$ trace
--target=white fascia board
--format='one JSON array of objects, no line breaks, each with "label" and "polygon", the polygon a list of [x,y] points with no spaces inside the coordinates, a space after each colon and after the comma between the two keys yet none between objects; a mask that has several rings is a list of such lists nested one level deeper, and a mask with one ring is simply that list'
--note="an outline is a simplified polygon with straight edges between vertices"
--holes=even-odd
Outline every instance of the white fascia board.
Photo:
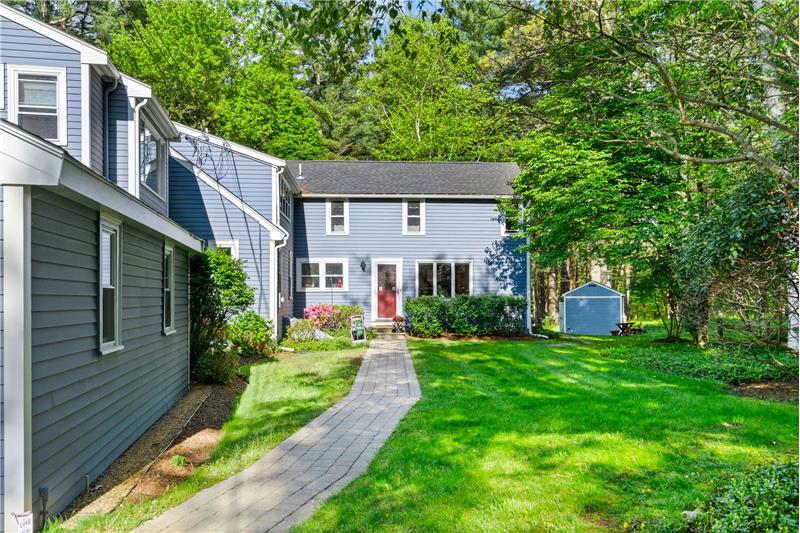
[{"label": "white fascia board", "polygon": [[79,196],[92,200],[98,209],[110,210],[126,218],[154,231],[183,246],[198,252],[202,251],[203,241],[190,233],[172,220],[162,215],[105,178],[95,174],[71,159],[67,159],[60,180],[60,185]]},{"label": "white fascia board", "polygon": [[0,185],[22,185],[53,186],[58,185],[65,154],[63,149],[36,136],[8,122],[0,121]]},{"label": "white fascia board", "polygon": [[79,53],[81,57],[81,63],[93,64],[103,67],[104,72],[113,76],[118,74],[116,68],[109,62],[106,52],[79,39],[25,14],[13,8],[0,3],[0,15],[47,38],[59,43]]},{"label": "white fascia board", "polygon": [[[590,281],[578,287],[567,292],[562,294],[562,298],[586,286],[591,285],[595,285],[600,286],[615,293],[616,295],[620,296],[624,296],[623,294],[615,290],[608,286],[598,282],[594,281]],[[582,296],[582,298],[590,297],[592,296]],[[604,297],[609,297],[607,296],[601,296]]]},{"label": "white fascia board", "polygon": [[203,170],[194,164],[178,151],[174,148],[170,148],[170,155],[180,164],[197,178],[221,195],[225,199],[270,232],[270,238],[276,241],[280,241],[288,237],[287,232],[279,226],[269,220]]},{"label": "white fascia board", "polygon": [[512,198],[514,195],[486,195],[454,194],[419,194],[415,193],[411,194],[403,193],[371,194],[357,193],[353,194],[343,193],[319,193],[301,192],[302,198],[325,198],[338,196],[352,198],[398,198],[421,199],[462,199],[481,200],[505,198]]},{"label": "white fascia board", "polygon": [[179,123],[173,123],[179,133],[198,138],[220,147],[229,148],[234,151],[251,158],[268,164],[277,167],[286,167],[286,161],[231,141],[229,141],[220,137],[203,132]]},{"label": "white fascia board", "polygon": [[0,184],[5,185],[58,187],[58,194],[72,197],[81,203],[103,211],[113,211],[121,216],[163,235],[194,251],[202,251],[202,241],[168,218],[162,215],[91,169],[66,154],[63,149],[37,137],[8,122],[0,121]]}]

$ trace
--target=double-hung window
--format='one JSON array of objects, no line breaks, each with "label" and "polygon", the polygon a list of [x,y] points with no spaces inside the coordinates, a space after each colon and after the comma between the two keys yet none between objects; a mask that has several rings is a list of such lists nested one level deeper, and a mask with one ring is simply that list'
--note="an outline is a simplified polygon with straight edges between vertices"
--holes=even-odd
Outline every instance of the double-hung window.
[{"label": "double-hung window", "polygon": [[348,291],[348,260],[344,258],[336,259],[331,259],[297,259],[297,266],[299,274],[297,280],[297,292],[313,292]]},{"label": "double-hung window", "polygon": [[166,194],[166,144],[154,131],[143,115],[139,124],[139,180],[151,191],[161,198],[165,198]]},{"label": "double-hung window", "polygon": [[425,200],[421,200],[403,199],[403,235],[425,235]]},{"label": "double-hung window", "polygon": [[417,296],[431,295],[449,298],[455,295],[466,295],[471,294],[472,264],[468,261],[417,261]]},{"label": "double-hung window", "polygon": [[280,212],[283,217],[290,221],[292,220],[293,200],[293,195],[291,189],[285,179],[280,179],[279,194]]},{"label": "double-hung window", "polygon": [[522,206],[520,202],[514,201],[511,205],[509,212],[501,214],[501,236],[510,236],[517,235],[520,231],[520,223],[519,219],[520,215],[520,211]]},{"label": "double-hung window", "polygon": [[22,128],[47,140],[62,146],[67,144],[67,115],[66,70],[62,68],[13,65],[8,65],[9,120],[17,124]]},{"label": "double-hung window", "polygon": [[175,333],[174,316],[175,312],[174,293],[175,280],[174,261],[174,248],[172,245],[165,243],[164,250],[163,273],[163,313],[164,321],[163,328],[165,334]]},{"label": "double-hung window", "polygon": [[120,227],[117,223],[103,218],[100,224],[99,266],[100,270],[100,296],[99,300],[100,310],[100,353],[108,353],[122,348],[121,341],[120,313],[121,309],[121,269],[120,260],[121,254]]},{"label": "double-hung window", "polygon": [[349,235],[349,201],[346,199],[331,198],[326,200],[326,235]]},{"label": "double-hung window", "polygon": [[235,259],[239,259],[239,243],[238,238],[234,240],[223,240],[211,241],[210,244],[212,248],[215,248],[223,251]]}]

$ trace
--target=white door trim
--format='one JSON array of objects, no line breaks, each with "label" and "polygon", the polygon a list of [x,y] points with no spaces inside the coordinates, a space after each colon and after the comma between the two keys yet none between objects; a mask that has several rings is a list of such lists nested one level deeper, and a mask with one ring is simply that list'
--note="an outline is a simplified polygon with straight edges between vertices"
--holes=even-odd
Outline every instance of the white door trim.
[{"label": "white door trim", "polygon": [[371,263],[371,321],[379,320],[378,315],[378,299],[377,295],[378,291],[377,269],[378,265],[395,265],[397,269],[396,276],[397,276],[396,297],[396,315],[403,316],[403,260],[400,258],[372,258]]}]

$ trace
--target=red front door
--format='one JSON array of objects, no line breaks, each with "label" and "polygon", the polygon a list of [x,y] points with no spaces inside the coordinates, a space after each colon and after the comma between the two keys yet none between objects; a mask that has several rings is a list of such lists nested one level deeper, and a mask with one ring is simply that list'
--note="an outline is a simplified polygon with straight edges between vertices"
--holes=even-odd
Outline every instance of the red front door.
[{"label": "red front door", "polygon": [[396,286],[397,266],[393,264],[378,264],[377,269],[378,295],[378,318],[387,318],[392,319],[396,314],[396,299],[397,297]]}]

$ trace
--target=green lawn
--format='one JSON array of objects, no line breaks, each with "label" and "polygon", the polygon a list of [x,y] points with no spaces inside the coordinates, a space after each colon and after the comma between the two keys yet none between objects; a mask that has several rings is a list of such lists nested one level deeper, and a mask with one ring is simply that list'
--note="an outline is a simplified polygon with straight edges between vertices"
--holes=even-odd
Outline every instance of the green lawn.
[{"label": "green lawn", "polygon": [[[249,384],[240,399],[229,422],[224,427],[224,436],[207,463],[197,468],[186,481],[156,499],[136,504],[126,504],[109,514],[82,519],[73,531],[128,531],[187,499],[195,493],[240,471],[257,460],[279,443],[330,406],[349,391],[365,348],[357,348],[337,352],[282,354],[274,361],[249,366]],[[64,529],[59,523],[51,523],[47,531],[60,531]]]},{"label": "green lawn", "polygon": [[[798,443],[798,411],[795,405],[733,397],[721,383],[685,378],[637,366],[613,355],[616,349],[650,345],[651,339],[566,339],[534,342],[413,340],[409,344],[424,394],[374,460],[367,473],[325,504],[299,531],[583,531],[633,529],[676,531],[684,526],[681,511],[694,509],[705,496],[711,479],[725,477],[783,453],[795,457]],[[666,355],[673,347],[661,345]]]}]

